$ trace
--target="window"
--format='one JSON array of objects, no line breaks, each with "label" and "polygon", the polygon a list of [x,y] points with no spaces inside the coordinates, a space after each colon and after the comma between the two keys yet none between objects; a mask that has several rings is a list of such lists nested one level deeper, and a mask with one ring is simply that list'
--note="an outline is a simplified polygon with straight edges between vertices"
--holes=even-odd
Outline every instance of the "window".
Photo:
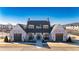
[{"label": "window", "polygon": [[43,35],[49,35],[49,33],[43,33]]},{"label": "window", "polygon": [[28,28],[30,29],[34,29],[34,25],[29,25]]},{"label": "window", "polygon": [[45,29],[48,29],[49,28],[48,25],[43,25],[44,30]]},{"label": "window", "polygon": [[40,26],[36,26],[37,29],[41,29],[41,24]]}]

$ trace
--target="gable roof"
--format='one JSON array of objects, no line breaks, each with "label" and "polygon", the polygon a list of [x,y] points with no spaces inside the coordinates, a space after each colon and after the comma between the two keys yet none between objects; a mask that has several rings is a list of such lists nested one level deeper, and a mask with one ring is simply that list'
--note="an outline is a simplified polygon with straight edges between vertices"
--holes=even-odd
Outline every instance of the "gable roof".
[{"label": "gable roof", "polygon": [[51,32],[55,25],[55,24],[50,27],[50,32]]},{"label": "gable roof", "polygon": [[26,25],[22,24],[17,24],[23,29],[26,33]]},{"label": "gable roof", "polygon": [[65,30],[63,26],[59,24],[55,24],[51,31],[53,32],[56,28],[61,28]]}]

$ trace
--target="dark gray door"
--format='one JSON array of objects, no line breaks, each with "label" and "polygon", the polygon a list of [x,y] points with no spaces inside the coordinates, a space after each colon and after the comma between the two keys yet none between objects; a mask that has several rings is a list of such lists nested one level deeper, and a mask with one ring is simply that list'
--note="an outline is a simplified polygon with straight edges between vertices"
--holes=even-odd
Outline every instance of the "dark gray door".
[{"label": "dark gray door", "polygon": [[36,38],[38,39],[36,40],[41,40],[41,38],[42,38],[40,34],[37,34]]},{"label": "dark gray door", "polygon": [[63,34],[56,34],[56,42],[62,42],[63,40]]},{"label": "dark gray door", "polygon": [[22,34],[14,34],[14,41],[17,42],[21,42],[22,40]]}]

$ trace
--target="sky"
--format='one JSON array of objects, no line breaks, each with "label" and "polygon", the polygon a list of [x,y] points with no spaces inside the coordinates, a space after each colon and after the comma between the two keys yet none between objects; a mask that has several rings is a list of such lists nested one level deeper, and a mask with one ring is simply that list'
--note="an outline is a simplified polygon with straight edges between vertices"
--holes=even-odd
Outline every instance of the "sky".
[{"label": "sky", "polygon": [[51,23],[52,24],[66,24],[70,23],[79,22],[79,7],[0,7],[0,24],[6,24],[10,23],[11,24],[18,24],[18,23],[22,24],[26,24],[28,20],[29,17],[31,20],[47,20],[48,16]]}]

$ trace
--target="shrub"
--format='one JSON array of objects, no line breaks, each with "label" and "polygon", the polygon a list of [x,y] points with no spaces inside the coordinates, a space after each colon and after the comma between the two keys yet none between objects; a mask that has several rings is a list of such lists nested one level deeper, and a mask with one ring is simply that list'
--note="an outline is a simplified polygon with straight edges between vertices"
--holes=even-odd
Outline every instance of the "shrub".
[{"label": "shrub", "polygon": [[70,36],[66,42],[72,42],[71,38]]},{"label": "shrub", "polygon": [[7,35],[4,39],[4,42],[8,42],[8,38]]}]

